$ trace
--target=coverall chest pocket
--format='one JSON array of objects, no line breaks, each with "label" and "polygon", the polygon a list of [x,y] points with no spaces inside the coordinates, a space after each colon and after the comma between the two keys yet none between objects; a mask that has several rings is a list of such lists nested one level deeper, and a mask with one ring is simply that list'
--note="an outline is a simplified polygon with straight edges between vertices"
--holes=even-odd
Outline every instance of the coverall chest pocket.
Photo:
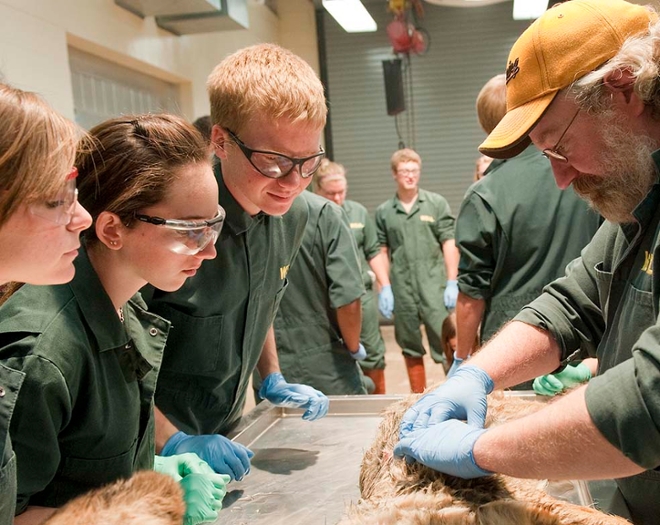
[{"label": "coverall chest pocket", "polygon": [[[195,374],[212,372],[217,369],[222,338],[224,316],[195,317],[186,314],[165,304],[160,315],[172,322],[163,356],[162,370],[177,373]],[[188,348],[195,349],[194,353],[186,351]]]},{"label": "coverall chest pocket", "polygon": [[0,523],[2,520],[3,516],[13,515],[13,507],[16,497],[16,457],[9,446],[6,446],[10,456],[8,461],[2,463],[0,467],[0,495],[4,496],[0,498]]},{"label": "coverall chest pocket", "polygon": [[289,285],[288,279],[285,279],[282,288],[276,293],[273,305],[272,313],[273,319],[277,313],[280,304],[284,294]]},{"label": "coverall chest pocket", "polygon": [[605,319],[607,319],[607,311],[608,303],[613,277],[613,273],[610,271],[604,271],[604,262],[600,262],[594,266],[595,272],[596,282],[599,298],[599,303],[604,314]]},{"label": "coverall chest pocket", "polygon": [[617,365],[631,357],[632,349],[644,330],[655,324],[652,292],[640,290],[631,285],[628,285],[614,315],[613,327],[608,327],[608,333],[598,349],[599,365],[599,370],[608,369]]},{"label": "coverall chest pocket", "polygon": [[54,488],[54,501],[46,500],[45,503],[54,504],[54,506],[60,506],[71,498],[89,490],[115,481],[121,478],[127,478],[133,473],[135,456],[138,441],[137,438],[126,452],[110,458],[94,458],[64,457],[56,477],[51,484]]}]

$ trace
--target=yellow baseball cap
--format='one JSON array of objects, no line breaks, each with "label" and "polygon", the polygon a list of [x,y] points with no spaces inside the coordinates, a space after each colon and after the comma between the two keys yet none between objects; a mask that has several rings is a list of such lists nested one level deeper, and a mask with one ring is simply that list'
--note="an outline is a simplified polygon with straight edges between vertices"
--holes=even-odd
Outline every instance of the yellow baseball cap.
[{"label": "yellow baseball cap", "polygon": [[657,15],[645,7],[620,0],[570,0],[549,9],[526,30],[515,43],[509,55],[506,72],[507,94],[507,113],[479,147],[481,153],[494,158],[510,158],[522,152],[530,143],[529,134],[559,91],[569,86],[579,78],[599,67],[614,56],[628,37],[648,32],[650,23],[657,19]]}]

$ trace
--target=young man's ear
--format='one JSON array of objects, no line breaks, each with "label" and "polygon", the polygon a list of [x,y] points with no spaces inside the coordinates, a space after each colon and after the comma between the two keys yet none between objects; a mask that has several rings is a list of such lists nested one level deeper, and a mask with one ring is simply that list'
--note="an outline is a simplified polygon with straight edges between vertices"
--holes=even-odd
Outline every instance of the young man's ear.
[{"label": "young man's ear", "polygon": [[101,243],[111,250],[117,250],[121,248],[123,244],[122,233],[125,228],[119,216],[111,212],[103,211],[99,215],[95,223],[95,230],[97,237]]},{"label": "young man's ear", "polygon": [[211,132],[211,142],[213,146],[213,150],[215,154],[218,158],[222,159],[226,158],[226,153],[225,148],[227,140],[229,140],[229,136],[226,130],[218,125],[213,125]]}]

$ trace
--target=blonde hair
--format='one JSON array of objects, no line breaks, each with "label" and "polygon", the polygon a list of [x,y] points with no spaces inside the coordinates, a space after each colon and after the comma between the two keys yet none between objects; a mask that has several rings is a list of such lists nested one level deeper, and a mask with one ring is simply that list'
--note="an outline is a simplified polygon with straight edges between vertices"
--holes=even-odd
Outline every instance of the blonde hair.
[{"label": "blonde hair", "polygon": [[421,158],[418,153],[413,150],[409,148],[405,148],[397,151],[392,155],[391,160],[391,167],[393,172],[396,172],[397,168],[400,163],[407,162],[414,162],[418,164],[421,169],[422,163]]},{"label": "blonde hair", "polygon": [[476,108],[478,120],[482,128],[486,133],[490,134],[507,112],[506,101],[506,82],[504,74],[499,74],[490,79],[482,88],[479,93],[476,100]]},{"label": "blonde hair", "polygon": [[242,49],[229,56],[216,66],[208,78],[207,85],[211,108],[212,123],[239,134],[244,124],[260,115],[273,120],[285,118],[295,121],[310,123],[320,129],[326,124],[327,110],[323,86],[313,70],[303,59],[283,48],[273,44],[260,44]]},{"label": "blonde hair", "polygon": [[0,227],[4,224],[21,203],[29,203],[48,199],[59,191],[64,183],[65,178],[73,166],[78,139],[83,133],[78,126],[55,111],[38,95],[0,83],[0,122],[2,122],[2,134],[0,134],[0,189],[4,190],[0,202]]},{"label": "blonde hair", "polygon": [[344,166],[338,163],[331,161],[325,157],[321,162],[321,163],[318,169],[314,175],[313,182],[314,191],[317,192],[322,189],[327,182],[331,182],[337,180],[346,180],[346,172]]},{"label": "blonde hair", "polygon": [[[629,37],[623,44],[618,53],[601,67],[587,74],[576,81],[570,86],[568,92],[575,97],[579,105],[587,111],[602,111],[609,108],[610,98],[604,86],[604,80],[613,74],[622,75],[625,70],[635,79],[633,88],[636,95],[648,106],[652,107],[654,119],[660,118],[660,19],[649,24],[649,33],[642,35]],[[651,6],[645,6],[652,12],[656,12]]]}]

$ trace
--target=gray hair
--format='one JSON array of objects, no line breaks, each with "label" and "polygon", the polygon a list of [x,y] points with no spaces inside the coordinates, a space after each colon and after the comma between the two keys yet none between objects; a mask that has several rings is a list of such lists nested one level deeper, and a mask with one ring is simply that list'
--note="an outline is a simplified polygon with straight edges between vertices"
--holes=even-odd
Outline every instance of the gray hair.
[{"label": "gray hair", "polygon": [[[652,108],[654,118],[660,118],[660,19],[651,23],[647,34],[631,37],[627,39],[614,57],[597,69],[580,78],[570,86],[568,91],[584,110],[595,112],[603,111],[609,107],[610,98],[606,96],[604,89],[604,79],[613,74],[623,75],[623,71],[628,71],[634,78],[634,92],[644,103]],[[651,11],[655,11],[651,6],[646,7]]]}]

